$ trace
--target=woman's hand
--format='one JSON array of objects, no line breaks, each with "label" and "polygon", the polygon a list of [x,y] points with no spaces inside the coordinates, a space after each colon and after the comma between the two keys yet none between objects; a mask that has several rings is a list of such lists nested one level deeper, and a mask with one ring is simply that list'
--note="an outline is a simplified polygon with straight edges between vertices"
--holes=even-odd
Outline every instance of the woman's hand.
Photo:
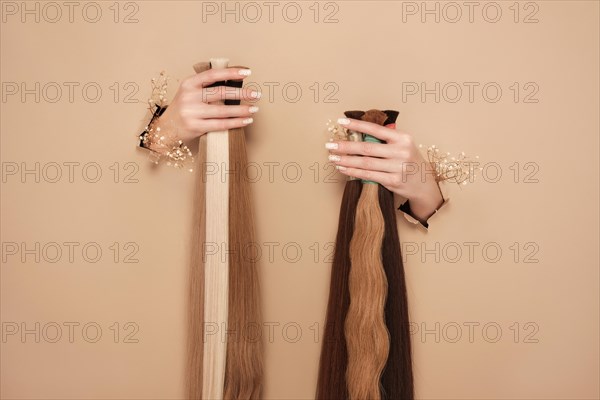
[{"label": "woman's hand", "polygon": [[358,120],[343,118],[339,118],[338,123],[348,129],[368,134],[386,142],[381,144],[366,142],[338,141],[326,143],[326,148],[330,150],[329,160],[335,163],[338,170],[345,175],[376,182],[382,185],[391,191],[408,199],[414,216],[422,222],[426,221],[444,201],[435,177],[435,169],[430,163],[426,161],[416,147],[410,134],[376,124]]},{"label": "woman's hand", "polygon": [[218,81],[242,79],[250,75],[250,70],[237,68],[228,68],[226,69],[211,69],[189,77],[182,81],[171,103],[163,114],[156,120],[156,125],[163,131],[175,132],[178,139],[186,141],[196,138],[208,132],[232,129],[246,126],[254,121],[250,116],[258,111],[258,107],[251,105],[232,105],[210,104],[224,100],[235,100],[255,101],[259,99],[261,94],[244,88],[235,88],[222,86],[218,87],[206,87]]}]

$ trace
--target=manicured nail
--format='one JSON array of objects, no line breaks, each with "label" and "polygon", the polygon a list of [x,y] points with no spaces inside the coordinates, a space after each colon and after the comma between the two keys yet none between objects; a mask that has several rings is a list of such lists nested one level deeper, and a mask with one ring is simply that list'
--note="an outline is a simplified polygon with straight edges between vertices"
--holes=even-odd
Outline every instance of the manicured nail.
[{"label": "manicured nail", "polygon": [[253,118],[247,118],[243,120],[242,123],[245,124],[249,124],[253,122]]},{"label": "manicured nail", "polygon": [[333,142],[329,142],[325,144],[326,149],[333,150],[339,149],[338,148],[338,143]]},{"label": "manicured nail", "polygon": [[337,166],[335,168],[340,171],[345,171],[347,168],[343,166],[339,165],[335,165]]},{"label": "manicured nail", "polygon": [[341,161],[341,157],[337,155],[329,155],[328,157],[329,161],[337,162]]},{"label": "manicured nail", "polygon": [[348,125],[350,122],[350,120],[346,118],[340,118],[337,120],[338,124],[343,125]]},{"label": "manicured nail", "polygon": [[260,99],[262,94],[260,93],[262,92],[253,91],[250,93],[250,97],[257,99]]},{"label": "manicured nail", "polygon": [[249,69],[242,69],[238,71],[238,74],[242,76],[247,76],[251,75],[251,70]]},{"label": "manicured nail", "polygon": [[255,113],[259,111],[259,107],[255,106],[251,106],[250,108],[249,106],[249,112],[251,113]]}]

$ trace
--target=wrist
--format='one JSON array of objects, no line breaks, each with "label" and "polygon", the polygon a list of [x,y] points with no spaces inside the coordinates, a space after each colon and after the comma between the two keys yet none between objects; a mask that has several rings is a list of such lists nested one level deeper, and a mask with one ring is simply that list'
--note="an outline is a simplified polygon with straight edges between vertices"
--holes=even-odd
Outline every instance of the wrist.
[{"label": "wrist", "polygon": [[439,207],[444,203],[444,199],[437,183],[434,183],[428,187],[428,189],[419,195],[413,196],[408,198],[413,216],[421,222],[426,222],[428,218],[432,216]]}]

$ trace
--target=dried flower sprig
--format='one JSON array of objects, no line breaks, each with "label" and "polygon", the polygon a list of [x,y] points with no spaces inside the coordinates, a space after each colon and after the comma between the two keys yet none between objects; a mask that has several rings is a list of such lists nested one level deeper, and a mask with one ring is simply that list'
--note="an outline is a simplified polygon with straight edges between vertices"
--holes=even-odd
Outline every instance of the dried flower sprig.
[{"label": "dried flower sprig", "polygon": [[151,78],[152,89],[150,97],[148,100],[149,109],[152,114],[156,106],[163,108],[167,105],[167,98],[168,84],[170,77],[166,75],[166,73],[163,69],[160,73],[158,78]]},{"label": "dried flower sprig", "polygon": [[[436,171],[436,178],[439,183],[444,181],[464,185],[474,182],[476,177],[476,171],[482,170],[478,163],[479,156],[477,155],[473,158],[467,156],[465,152],[460,152],[457,156],[453,156],[448,152],[443,152],[435,145],[431,145],[426,148],[426,153],[428,160],[434,167]],[[417,146],[422,149],[424,146],[420,144]]]},{"label": "dried flower sprig", "polygon": [[328,133],[330,134],[330,141],[339,140],[348,140],[348,134],[347,130],[339,126],[339,124],[335,123],[334,123],[330,118],[326,124]]}]

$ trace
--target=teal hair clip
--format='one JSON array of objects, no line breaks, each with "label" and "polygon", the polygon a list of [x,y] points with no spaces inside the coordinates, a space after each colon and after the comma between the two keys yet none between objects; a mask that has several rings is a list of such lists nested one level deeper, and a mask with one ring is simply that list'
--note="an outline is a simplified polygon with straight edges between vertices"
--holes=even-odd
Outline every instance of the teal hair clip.
[{"label": "teal hair clip", "polygon": [[[366,134],[365,133],[363,141],[366,142],[378,143],[382,143],[382,141],[370,135]],[[378,184],[378,182],[371,181],[369,180],[363,180],[365,179],[361,180],[363,184]]]}]

